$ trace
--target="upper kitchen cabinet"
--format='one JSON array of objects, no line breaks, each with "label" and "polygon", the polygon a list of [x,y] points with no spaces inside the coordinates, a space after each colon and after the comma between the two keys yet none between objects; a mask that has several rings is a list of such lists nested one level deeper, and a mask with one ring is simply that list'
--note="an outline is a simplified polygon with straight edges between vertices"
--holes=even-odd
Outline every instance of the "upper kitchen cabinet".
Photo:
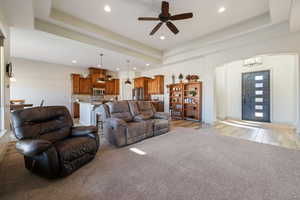
[{"label": "upper kitchen cabinet", "polygon": [[84,78],[79,75],[81,74],[73,74],[71,75],[72,81],[72,93],[75,94],[91,94],[92,89],[91,84],[91,78]]},{"label": "upper kitchen cabinet", "polygon": [[164,76],[162,75],[158,75],[154,77],[155,78],[148,81],[149,94],[160,95],[160,94],[164,94]]},{"label": "upper kitchen cabinet", "polygon": [[119,86],[120,82],[119,79],[114,79],[106,81],[105,88],[105,94],[108,95],[119,95]]},{"label": "upper kitchen cabinet", "polygon": [[91,77],[91,80],[92,88],[105,88],[105,84],[104,82],[106,79],[107,70],[98,68],[89,68],[89,72]]},{"label": "upper kitchen cabinet", "polygon": [[72,84],[72,94],[80,94],[80,74],[71,74]]},{"label": "upper kitchen cabinet", "polygon": [[80,78],[79,87],[80,85],[80,94],[91,94],[92,89],[91,84],[91,78]]},{"label": "upper kitchen cabinet", "polygon": [[148,89],[149,85],[149,81],[153,80],[152,79],[147,77],[138,77],[140,78],[135,78],[134,81],[134,87],[135,89],[140,88],[144,89],[143,90],[144,98],[144,100],[148,100],[150,99],[149,88]]}]

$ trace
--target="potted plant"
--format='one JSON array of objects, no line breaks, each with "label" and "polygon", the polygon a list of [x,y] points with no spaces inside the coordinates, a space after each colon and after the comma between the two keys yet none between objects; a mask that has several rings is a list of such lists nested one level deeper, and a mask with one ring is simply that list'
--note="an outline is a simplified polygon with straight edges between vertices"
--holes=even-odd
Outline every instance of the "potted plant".
[{"label": "potted plant", "polygon": [[180,74],[178,78],[179,78],[180,82],[181,84],[183,79],[184,78],[182,74]]},{"label": "potted plant", "polygon": [[190,78],[191,81],[196,82],[198,81],[199,77],[198,75],[191,75]]},{"label": "potted plant", "polygon": [[197,91],[189,91],[189,94],[194,97],[194,95],[195,97],[197,93],[195,92]]},{"label": "potted plant", "polygon": [[189,83],[191,80],[191,75],[187,75],[186,77],[186,81],[187,79]]}]

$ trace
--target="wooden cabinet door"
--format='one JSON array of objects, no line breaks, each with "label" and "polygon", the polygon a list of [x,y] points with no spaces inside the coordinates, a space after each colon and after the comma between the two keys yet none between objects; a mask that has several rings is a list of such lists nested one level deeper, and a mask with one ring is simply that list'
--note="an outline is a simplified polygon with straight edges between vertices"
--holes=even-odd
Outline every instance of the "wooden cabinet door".
[{"label": "wooden cabinet door", "polygon": [[80,83],[79,81],[80,89],[80,94],[91,94],[91,79],[89,78],[80,78]]},{"label": "wooden cabinet door", "polygon": [[156,82],[155,86],[156,85],[155,91],[156,89],[156,94],[164,94],[164,76],[159,75],[161,76],[156,76],[155,78]]},{"label": "wooden cabinet door", "polygon": [[115,84],[114,82],[115,86],[115,93],[114,91],[115,95],[119,95],[120,91],[119,93],[120,84],[120,80],[119,79],[115,79]]},{"label": "wooden cabinet door", "polygon": [[80,75],[78,74],[71,74],[72,84],[72,93],[75,94],[80,94]]},{"label": "wooden cabinet door", "polygon": [[98,80],[100,79],[104,79],[105,77],[101,74],[92,74],[91,77],[92,87],[95,88],[105,88],[105,83],[99,83]]},{"label": "wooden cabinet door", "polygon": [[106,82],[105,93],[108,95],[113,95],[114,92],[113,89],[114,91],[113,87],[114,83],[113,85],[113,80],[110,80]]},{"label": "wooden cabinet door", "polygon": [[80,107],[79,103],[75,102],[72,104],[73,117],[75,118],[79,118],[80,116]]},{"label": "wooden cabinet door", "polygon": [[155,94],[155,80],[149,80],[148,83],[148,88],[149,94]]}]

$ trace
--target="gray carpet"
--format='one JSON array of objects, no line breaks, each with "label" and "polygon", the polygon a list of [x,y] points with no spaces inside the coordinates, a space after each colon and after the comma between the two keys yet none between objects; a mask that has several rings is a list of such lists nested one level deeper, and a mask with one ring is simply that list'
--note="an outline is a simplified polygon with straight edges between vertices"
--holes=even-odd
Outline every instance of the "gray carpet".
[{"label": "gray carpet", "polygon": [[[119,149],[103,146],[94,161],[79,170],[67,178],[56,180],[46,180],[30,173],[24,169],[22,157],[13,150],[8,151],[4,162],[0,168],[0,199],[20,199],[41,200],[56,199],[73,200],[77,199],[124,200],[229,200],[300,200],[300,151],[290,150],[217,135],[213,133],[214,129],[206,129],[198,130],[179,128],[167,134],[146,140],[131,146]],[[147,154],[140,155],[128,150],[133,147],[143,151]]]}]

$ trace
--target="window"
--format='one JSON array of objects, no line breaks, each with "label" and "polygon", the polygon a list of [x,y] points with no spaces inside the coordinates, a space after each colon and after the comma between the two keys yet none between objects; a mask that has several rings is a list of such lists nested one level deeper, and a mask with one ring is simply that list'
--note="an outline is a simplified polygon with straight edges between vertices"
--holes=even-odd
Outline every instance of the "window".
[{"label": "window", "polygon": [[264,77],[261,75],[259,76],[255,76],[255,80],[258,81],[263,80]]},{"label": "window", "polygon": [[256,105],[255,108],[257,110],[263,110],[263,106],[261,105]]},{"label": "window", "polygon": [[260,88],[264,87],[263,83],[256,83],[255,86],[256,88]]},{"label": "window", "polygon": [[260,103],[264,102],[263,101],[263,98],[255,98],[255,102]]},{"label": "window", "polygon": [[254,94],[259,95],[263,95],[263,91],[262,90],[258,90],[254,92],[256,93]]},{"label": "window", "polygon": [[264,114],[261,112],[255,112],[255,117],[262,118],[263,118]]}]

